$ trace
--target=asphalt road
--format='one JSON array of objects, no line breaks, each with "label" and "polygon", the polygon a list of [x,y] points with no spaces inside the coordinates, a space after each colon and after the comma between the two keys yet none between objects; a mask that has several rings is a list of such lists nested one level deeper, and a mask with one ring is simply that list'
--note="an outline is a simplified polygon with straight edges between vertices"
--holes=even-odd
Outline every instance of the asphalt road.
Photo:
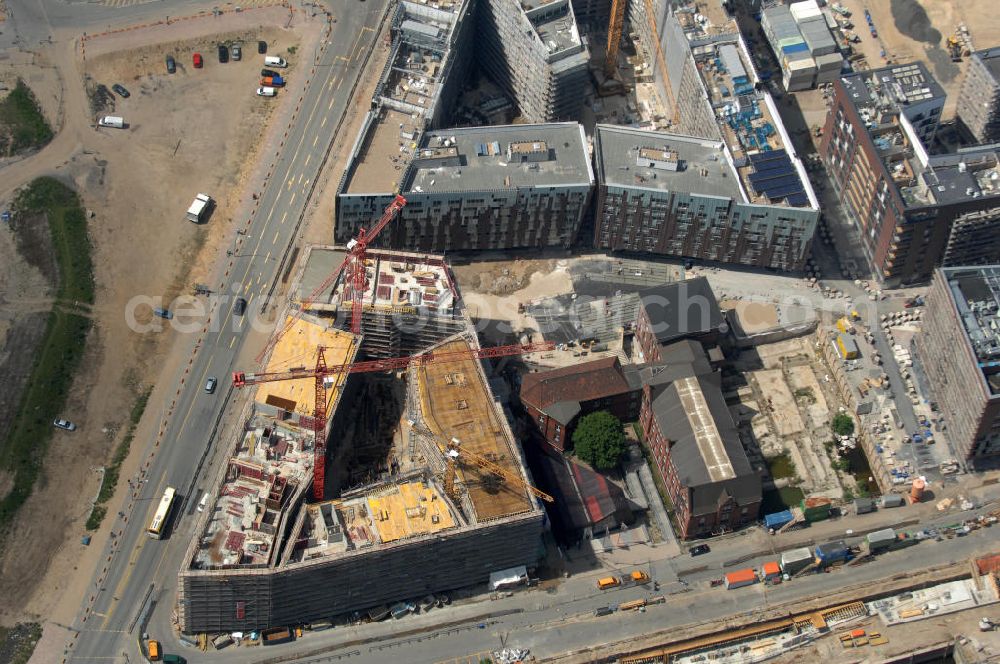
[{"label": "asphalt road", "polygon": [[[231,648],[209,654],[211,661],[219,663],[289,661],[312,664],[335,662],[382,663],[395,660],[418,663],[479,661],[477,655],[499,647],[502,639],[508,646],[529,648],[536,657],[543,658],[645,635],[665,629],[765,611],[779,604],[806,600],[865,583],[875,584],[898,574],[908,573],[995,551],[995,528],[940,542],[927,540],[904,550],[882,554],[876,561],[824,574],[808,574],[777,586],[758,585],[731,591],[709,584],[727,572],[747,567],[759,568],[763,562],[779,558],[774,553],[736,562],[747,550],[747,538],[739,536],[712,542],[712,553],[695,558],[684,555],[642,565],[660,585],[659,591],[649,586],[625,587],[599,592],[595,579],[606,572],[575,575],[550,592],[542,589],[519,590],[510,598],[436,609],[424,614],[361,626],[339,626],[327,631],[310,633],[294,643],[270,648]],[[596,608],[656,595],[666,595],[665,604],[649,606],[645,612],[619,612],[603,617],[593,616]],[[872,527],[872,521],[862,516],[803,531],[802,536],[812,534],[827,542],[838,537],[818,535],[820,530],[851,527]],[[935,515],[922,521],[921,527],[938,527],[954,524],[974,513]],[[178,652],[186,657],[209,658],[187,645]],[[768,538],[775,546],[788,547],[788,538]],[[890,516],[909,518],[904,510],[898,510]],[[847,538],[848,544],[858,545],[862,538]]]},{"label": "asphalt road", "polygon": [[[226,281],[223,297],[216,298],[211,327],[200,346],[192,349],[194,359],[158,452],[141,485],[140,496],[119,539],[119,545],[86,623],[81,621],[83,611],[72,627],[80,631],[70,661],[136,661],[136,634],[129,632],[151,587],[152,610],[149,621],[170,652],[170,618],[175,598],[176,575],[191,537],[194,519],[175,508],[171,536],[158,542],[144,533],[160,496],[168,485],[177,488],[180,502],[199,499],[189,487],[200,487],[196,474],[204,454],[230,442],[211,436],[224,408],[233,404],[227,377],[237,368],[235,361],[250,330],[250,316],[256,314],[283,267],[280,260],[295,237],[298,224],[338,124],[387,4],[385,0],[370,0],[362,4],[338,0],[329,6],[336,19],[328,48],[322,53],[313,79],[305,91],[298,117],[286,140],[248,231],[234,248],[228,275],[212,282]],[[27,9],[21,0],[13,1],[20,39],[41,38],[46,25],[100,25],[106,8],[48,1]],[[163,2],[114,9],[114,19],[147,20],[204,8],[205,3]],[[235,294],[248,299],[247,315],[234,317],[231,304]],[[221,381],[214,395],[204,393],[206,377],[217,376]],[[166,408],[164,404],[150,403],[149,413]],[[296,75],[306,76],[310,65],[305,62]],[[165,375],[160,380],[180,380]]]}]

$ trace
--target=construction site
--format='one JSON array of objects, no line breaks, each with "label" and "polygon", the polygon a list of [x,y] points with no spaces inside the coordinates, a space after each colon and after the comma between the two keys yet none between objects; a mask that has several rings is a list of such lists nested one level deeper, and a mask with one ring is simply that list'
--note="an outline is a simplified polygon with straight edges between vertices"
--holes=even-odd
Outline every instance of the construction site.
[{"label": "construction site", "polygon": [[[262,351],[264,372],[234,374],[234,385],[255,390],[229,458],[198,508],[202,513],[179,580],[178,621],[182,632],[245,631],[303,623],[486,582],[491,572],[536,564],[543,521],[540,500],[552,498],[534,488],[505,413],[494,397],[483,358],[518,354],[548,348],[547,344],[481,348],[448,266],[441,256],[415,256],[383,251],[365,252],[364,235],[344,253],[320,246],[308,249],[292,292],[294,307]],[[390,208],[368,237],[373,237],[398,210]]]}]

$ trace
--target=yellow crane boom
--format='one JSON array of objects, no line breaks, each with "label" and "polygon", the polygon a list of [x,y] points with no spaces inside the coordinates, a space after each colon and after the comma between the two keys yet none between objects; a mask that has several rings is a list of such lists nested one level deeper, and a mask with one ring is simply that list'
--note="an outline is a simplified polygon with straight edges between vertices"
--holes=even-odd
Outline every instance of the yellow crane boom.
[{"label": "yellow crane boom", "polygon": [[455,485],[456,465],[460,459],[467,459],[475,465],[501,478],[526,490],[536,497],[550,503],[555,501],[553,497],[529,484],[518,475],[487,459],[467,449],[461,447],[460,441],[454,438],[445,445],[438,437],[434,436],[435,441],[445,458],[447,464],[444,480],[444,487],[446,492],[453,500],[457,500]]}]

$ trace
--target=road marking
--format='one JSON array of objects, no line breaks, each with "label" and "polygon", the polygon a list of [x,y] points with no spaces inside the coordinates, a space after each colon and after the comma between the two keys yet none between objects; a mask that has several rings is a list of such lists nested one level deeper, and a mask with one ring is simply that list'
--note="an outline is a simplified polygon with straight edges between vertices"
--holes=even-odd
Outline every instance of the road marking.
[{"label": "road marking", "polygon": [[294,176],[287,181],[287,190],[290,190],[294,184]]},{"label": "road marking", "polygon": [[271,253],[272,252],[268,251],[265,258],[265,262],[268,262],[266,261],[270,260]]},{"label": "road marking", "polygon": [[243,285],[243,292],[247,292],[249,291],[252,279],[246,281]]},{"label": "road marking", "polygon": [[[319,135],[317,133],[312,144],[312,147],[315,147],[318,141]],[[324,118],[325,120],[325,115]]]},{"label": "road marking", "polygon": [[327,116],[324,115],[323,120],[320,126],[320,128],[323,128],[325,125],[327,120]]},{"label": "road marking", "polygon": [[237,338],[237,337],[235,334],[231,339],[231,341],[229,345],[229,348],[232,349],[234,345]]},{"label": "road marking", "polygon": [[[305,161],[303,165],[303,168],[307,166],[308,166],[309,162],[311,159],[311,154],[312,153],[308,154]],[[314,144],[315,146],[315,142],[314,140]],[[304,177],[304,172],[303,175]],[[301,177],[300,180],[301,182]]]},{"label": "road marking", "polygon": [[276,230],[274,237],[272,241],[272,244],[276,244],[277,241],[279,236],[279,232],[280,231]]},{"label": "road marking", "polygon": [[260,284],[263,275],[261,274],[263,273],[258,273],[258,277],[256,283],[256,284]]},{"label": "road marking", "polygon": [[289,212],[285,211],[282,216],[280,223],[281,224],[283,225],[287,219],[288,213]]},{"label": "road marking", "polygon": [[328,106],[328,110],[332,109],[332,107],[334,103],[335,100],[331,98],[330,102]]},{"label": "road marking", "polygon": [[296,192],[293,192],[290,199],[288,204],[291,205],[294,201],[296,197]]}]

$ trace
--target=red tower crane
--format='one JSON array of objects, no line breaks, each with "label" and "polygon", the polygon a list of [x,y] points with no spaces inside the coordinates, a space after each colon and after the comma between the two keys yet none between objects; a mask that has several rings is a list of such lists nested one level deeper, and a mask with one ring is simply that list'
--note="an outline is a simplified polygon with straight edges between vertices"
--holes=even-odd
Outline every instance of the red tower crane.
[{"label": "red tower crane", "polygon": [[398,194],[385,209],[379,220],[368,230],[361,228],[356,237],[347,243],[347,255],[339,267],[330,275],[306,298],[300,303],[299,307],[270,338],[256,358],[259,365],[281,338],[295,323],[309,306],[315,303],[320,296],[337,281],[341,274],[345,274],[345,282],[350,285],[352,304],[351,331],[355,334],[360,334],[363,298],[367,285],[365,266],[367,247],[406,204],[406,199]]},{"label": "red tower crane", "polygon": [[312,369],[294,368],[283,371],[253,373],[233,372],[233,385],[238,388],[269,382],[311,378],[315,379],[315,403],[313,419],[314,441],[314,459],[313,492],[314,499],[319,500],[323,498],[325,481],[325,459],[326,391],[325,380],[327,376],[339,377],[346,374],[385,371],[405,368],[411,365],[423,366],[428,364],[454,362],[470,359],[483,359],[553,350],[556,346],[553,342],[532,343],[442,352],[428,352],[415,355],[328,366],[325,359],[325,347],[318,347],[316,367]]}]

